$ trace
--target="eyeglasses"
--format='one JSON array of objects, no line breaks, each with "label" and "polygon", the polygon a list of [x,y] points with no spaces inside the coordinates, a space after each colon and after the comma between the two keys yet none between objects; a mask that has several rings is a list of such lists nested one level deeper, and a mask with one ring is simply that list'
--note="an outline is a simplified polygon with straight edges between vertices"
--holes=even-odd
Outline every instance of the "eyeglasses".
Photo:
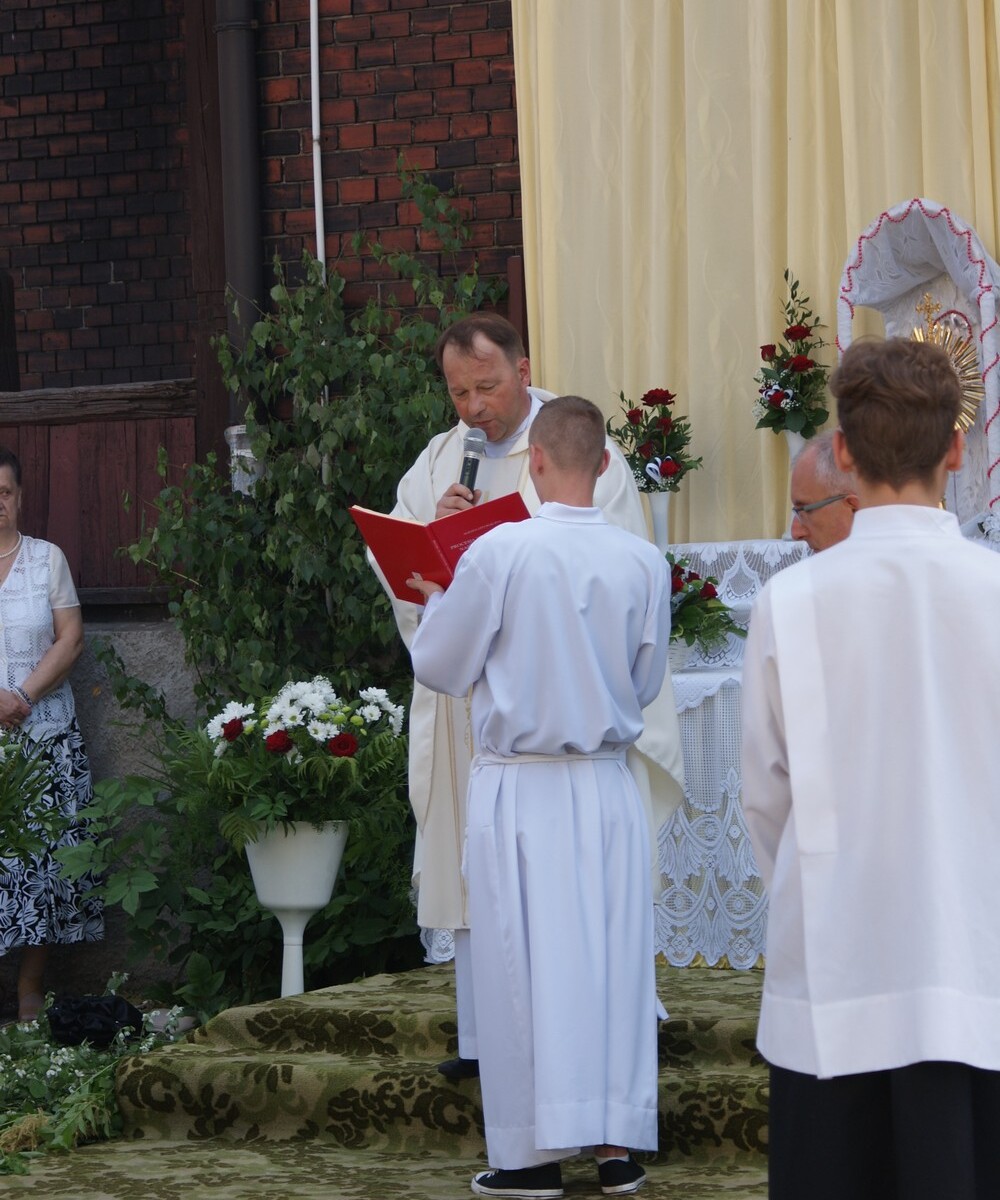
[{"label": "eyeglasses", "polygon": [[827,498],[801,506],[792,505],[792,511],[795,516],[800,518],[804,515],[814,512],[830,504],[846,499],[848,494],[844,493],[831,496]]}]

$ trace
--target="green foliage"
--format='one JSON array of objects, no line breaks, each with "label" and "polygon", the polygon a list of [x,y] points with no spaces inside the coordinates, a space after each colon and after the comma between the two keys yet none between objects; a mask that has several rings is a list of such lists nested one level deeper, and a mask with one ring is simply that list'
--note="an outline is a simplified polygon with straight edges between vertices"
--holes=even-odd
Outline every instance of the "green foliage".
[{"label": "green foliage", "polygon": [[[499,286],[481,280],[474,265],[450,279],[439,279],[417,255],[386,252],[376,243],[368,252],[407,279],[420,308],[404,313],[391,295],[351,314],[343,303],[344,280],[307,254],[302,259],[303,283],[293,288],[276,259],[271,312],[256,320],[242,351],[220,338],[214,343],[226,384],[245,402],[247,431],[263,473],[249,496],[235,493],[211,461],[191,467],[182,484],[161,491],[139,540],[128,549],[132,560],[147,564],[169,592],[169,608],[184,635],[187,659],[199,674],[198,695],[204,705],[224,695],[266,696],[292,676],[327,675],[339,689],[351,690],[372,679],[400,695],[409,682],[409,669],[387,599],[366,560],[363,542],[347,511],[353,503],[383,511],[392,508],[397,480],[435,432],[448,427],[455,415],[431,354],[439,331],[457,316],[499,296]],[[428,181],[403,171],[403,191],[420,209],[424,229],[455,256],[466,235],[457,210]]]},{"label": "green foliage", "polygon": [[43,798],[51,777],[42,751],[37,743],[15,731],[1,731],[0,736],[0,859],[17,858],[24,862],[44,852],[47,847],[56,843],[68,827],[68,821],[58,807],[44,803]]},{"label": "green foliage", "polygon": [[[450,256],[455,272],[442,278],[420,256],[367,247],[373,261],[396,271],[415,302],[405,309],[389,294],[352,313],[344,304],[344,278],[304,254],[297,287],[276,260],[270,312],[258,315],[242,350],[219,338],[214,344],[226,384],[246,406],[246,424],[260,476],[249,494],[236,493],[212,457],[189,468],[179,485],[164,487],[145,515],[141,537],[126,553],[167,590],[169,610],[182,634],[200,709],[206,715],[235,695],[252,704],[276,692],[286,681],[324,675],[344,694],[374,683],[397,697],[408,696],[412,676],[388,602],[367,561],[362,541],[347,511],[353,503],[388,512],[399,478],[433,435],[454,421],[453,409],[432,357],[439,331],[457,316],[500,297],[500,285],[481,279],[473,261],[459,268],[467,235],[452,202],[420,175],[401,172],[403,193],[421,212],[423,235]],[[244,855],[218,835],[224,809],[205,784],[210,741],[170,717],[154,687],[128,676],[110,652],[101,653],[120,703],[144,715],[136,734],[154,763],[145,776],[99,784],[91,816],[97,841],[62,856],[73,874],[89,869],[104,874],[105,897],[129,913],[133,956],[166,964],[176,971],[166,990],[203,1015],[275,994],[280,973],[281,937],[277,922],[257,905]],[[410,889],[414,829],[401,768],[401,741],[388,742],[376,777],[378,834],[349,836],[340,880],[330,906],[310,921],[304,955],[309,986],[323,986],[375,971],[416,966],[421,956]],[[158,469],[165,480],[168,466],[162,451]]]},{"label": "green foliage", "polygon": [[689,568],[687,559],[668,552],[666,558],[671,569],[671,642],[683,642],[689,646],[697,645],[704,651],[710,653],[718,649],[731,634],[740,638],[746,638],[746,630],[735,622],[731,608],[718,597],[718,580],[711,576],[704,577]]},{"label": "green foliage", "polygon": [[[151,994],[162,1003],[181,1002],[203,1020],[229,1006],[273,997],[279,989],[282,941],[278,922],[257,903],[244,852],[220,836],[220,825],[229,808],[225,798],[207,786],[207,772],[214,755],[209,737],[162,713],[161,703],[151,704],[136,729],[136,741],[147,749],[152,763],[147,775],[97,782],[93,804],[87,811],[93,840],[56,853],[70,878],[92,871],[105,878],[101,890],[107,903],[119,903],[129,915],[130,961],[155,961],[174,973]],[[418,966],[421,956],[410,886],[414,828],[406,794],[404,756],[395,758],[395,786],[379,793],[345,848],[341,876],[329,906],[311,919],[303,951],[307,986],[318,987],[349,981],[363,974]],[[114,651],[106,646],[97,651],[120,703],[134,704],[137,694]],[[405,739],[392,739],[395,747],[405,747]]]},{"label": "green foliage", "polygon": [[[53,1041],[44,1012],[37,1020],[0,1027],[0,1174],[26,1174],[32,1153],[50,1150],[67,1150],[85,1142],[109,1138],[121,1132],[121,1120],[114,1092],[114,1071],[119,1060],[176,1039],[179,1010],[172,1011],[164,1029],[155,1033],[146,1028],[140,1041],[129,1040],[127,1031],[121,1031],[107,1049],[87,1045],[63,1046]],[[114,980],[106,989],[112,993],[117,985]]]}]

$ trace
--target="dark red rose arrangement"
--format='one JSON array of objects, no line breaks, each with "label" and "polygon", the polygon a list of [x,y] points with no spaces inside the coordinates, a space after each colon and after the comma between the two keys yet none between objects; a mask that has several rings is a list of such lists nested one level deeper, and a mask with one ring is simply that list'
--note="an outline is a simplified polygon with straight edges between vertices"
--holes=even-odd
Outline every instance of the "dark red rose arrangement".
[{"label": "dark red rose arrangement", "polygon": [[672,406],[677,396],[665,388],[654,388],[646,392],[634,407],[621,391],[619,397],[625,423],[615,428],[609,418],[606,426],[608,435],[616,441],[630,466],[640,492],[678,491],[681,480],[688,471],[698,468],[703,460],[690,457],[687,450],[692,435],[687,417],[674,415]]},{"label": "dark red rose arrangement", "polygon": [[754,408],[757,429],[772,429],[776,434],[786,430],[800,434],[807,439],[815,435],[828,418],[827,397],[828,368],[817,361],[816,352],[827,344],[815,332],[823,326],[809,308],[809,297],[800,295],[798,282],[787,269],[784,276],[789,296],[782,306],[786,324],[780,344],[767,343],[760,346],[761,368],[754,377],[759,386]]},{"label": "dark red rose arrangement", "polygon": [[718,650],[731,634],[741,638],[746,636],[746,630],[735,622],[731,609],[718,595],[718,580],[710,576],[703,577],[689,568],[689,560],[669,553],[665,556],[671,568],[671,642],[682,642],[690,646],[697,646],[706,653]]},{"label": "dark red rose arrangement", "polygon": [[341,698],[327,679],[319,676],[309,681],[287,683],[277,694],[256,704],[232,701],[208,723],[200,737],[204,737],[207,764],[201,790],[223,813],[219,826],[223,836],[239,847],[265,829],[297,822],[320,824],[328,821],[356,819],[377,809],[379,797],[405,783],[406,739],[402,732],[404,712],[381,688],[363,688],[353,700]]}]

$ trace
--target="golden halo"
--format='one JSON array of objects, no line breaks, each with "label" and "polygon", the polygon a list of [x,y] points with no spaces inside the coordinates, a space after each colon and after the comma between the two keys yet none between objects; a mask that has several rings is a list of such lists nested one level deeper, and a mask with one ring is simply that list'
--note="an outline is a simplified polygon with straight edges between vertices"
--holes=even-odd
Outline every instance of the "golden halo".
[{"label": "golden halo", "polygon": [[911,340],[930,343],[939,346],[947,353],[959,380],[961,392],[961,404],[955,427],[967,433],[975,422],[977,411],[986,393],[981,373],[971,324],[966,316],[954,309],[933,318],[932,313],[936,308],[930,295],[925,295],[923,304],[917,307],[917,312],[925,312],[925,324],[912,328]]}]

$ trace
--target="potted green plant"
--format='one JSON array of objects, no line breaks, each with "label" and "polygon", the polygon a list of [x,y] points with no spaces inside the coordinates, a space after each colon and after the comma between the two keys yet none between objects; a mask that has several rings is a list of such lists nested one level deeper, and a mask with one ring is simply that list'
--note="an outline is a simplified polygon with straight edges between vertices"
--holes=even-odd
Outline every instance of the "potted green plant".
[{"label": "potted green plant", "polygon": [[689,651],[696,647],[703,653],[717,652],[731,635],[741,638],[746,638],[746,630],[734,620],[730,606],[718,596],[718,579],[711,576],[703,576],[690,569],[688,559],[667,553],[666,557],[671,569],[671,639],[672,665],[678,669],[690,656]]},{"label": "potted green plant", "polygon": [[209,745],[204,784],[206,798],[223,811],[219,831],[232,845],[245,848],[258,901],[278,918],[283,933],[282,997],[303,991],[303,933],[310,917],[329,903],[351,824],[367,826],[374,834],[380,797],[394,795],[406,774],[406,740],[402,732],[404,712],[381,688],[363,688],[354,700],[340,697],[328,679],[318,675],[310,680],[286,683],[276,694],[257,704],[231,701],[209,721],[199,736]]}]

